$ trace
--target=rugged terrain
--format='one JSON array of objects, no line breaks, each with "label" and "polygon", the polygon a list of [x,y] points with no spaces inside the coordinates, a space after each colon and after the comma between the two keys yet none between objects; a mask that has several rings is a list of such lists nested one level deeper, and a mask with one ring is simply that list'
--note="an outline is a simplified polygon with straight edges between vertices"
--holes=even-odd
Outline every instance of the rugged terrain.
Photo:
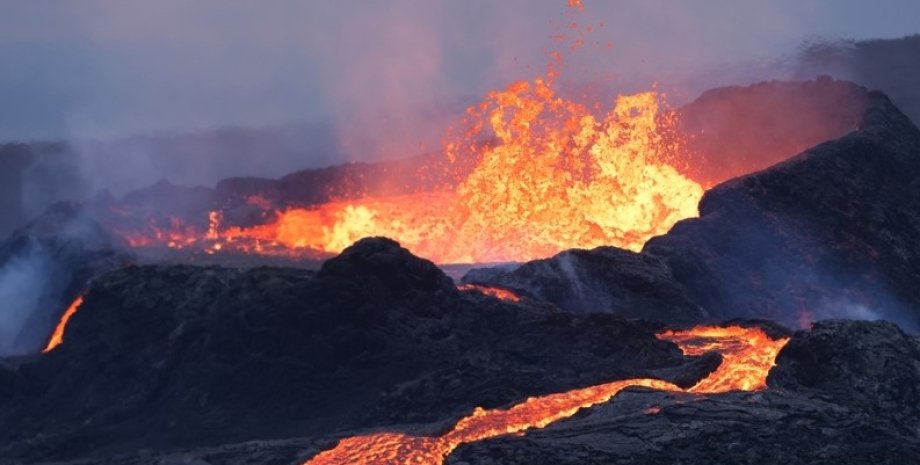
[{"label": "rugged terrain", "polygon": [[[654,338],[661,325],[623,320],[608,314],[564,313],[545,305],[507,303],[472,292],[459,292],[439,269],[386,239],[366,239],[325,264],[319,272],[266,268],[244,271],[211,267],[131,267],[99,277],[69,327],[64,344],[46,355],[6,359],[0,366],[0,419],[4,425],[0,463],[218,464],[299,463],[336,444],[337,439],[376,430],[434,435],[476,406],[504,407],[529,397],[643,375],[690,386],[720,364],[720,356],[684,357],[673,344]],[[904,463],[920,452],[920,341],[890,323],[834,320],[817,322],[811,330],[796,332],[778,357],[766,390],[712,395],[675,394],[632,387],[610,401],[521,437],[506,437],[460,446],[447,463],[544,464],[589,463]],[[792,333],[766,322],[736,321],[729,324],[761,325],[776,338]]]},{"label": "rugged terrain", "polygon": [[[194,463],[246,463],[259,457],[289,464],[331,445],[334,437],[374,426],[397,431],[434,431],[476,406],[498,407],[529,397],[630,377],[652,376],[689,386],[719,364],[719,357],[686,358],[671,344],[653,338],[657,325],[623,320],[611,315],[562,313],[550,306],[509,304],[474,293],[460,293],[439,269],[386,239],[367,239],[325,264],[319,272],[264,268],[245,271],[212,267],[130,267],[98,278],[71,323],[64,344],[46,355],[5,360],[0,375],[5,462],[11,463],[112,456],[146,448],[152,451],[105,460],[114,463],[157,463],[166,458]],[[451,460],[461,463],[633,463],[684,458],[742,458],[777,463],[796,455],[804,462],[849,458],[895,463],[919,450],[917,401],[920,382],[920,342],[891,324],[830,321],[796,334],[780,355],[766,391],[701,397],[630,390],[609,403],[521,438],[500,439],[462,447]],[[216,445],[256,439],[261,442],[220,447]],[[188,447],[184,452],[153,452]],[[284,441],[295,436],[315,439]]]},{"label": "rugged terrain", "polygon": [[[476,407],[507,407],[528,398],[627,378],[652,377],[689,387],[720,365],[720,355],[685,356],[676,345],[654,337],[661,329],[707,323],[760,326],[775,337],[790,336],[763,391],[697,395],[629,388],[614,398],[540,430],[463,445],[447,459],[451,464],[686,463],[906,463],[920,454],[920,341],[894,324],[826,318],[890,319],[910,331],[920,326],[920,257],[913,241],[920,236],[920,131],[883,95],[844,83],[820,81],[808,84],[773,84],[723,91],[768,100],[771,93],[809,93],[810,85],[826,90],[816,108],[834,107],[838,90],[857,96],[852,130],[770,168],[713,186],[700,204],[700,217],[683,221],[637,253],[611,248],[567,251],[545,261],[469,271],[463,281],[512,289],[523,298],[517,304],[458,289],[442,270],[386,238],[364,239],[314,270],[288,267],[178,265],[168,256],[153,265],[101,225],[98,208],[130,206],[155,215],[165,201],[176,212],[198,212],[213,206],[215,191],[160,184],[117,200],[102,196],[85,205],[59,204],[0,245],[1,272],[10,273],[32,311],[0,350],[19,355],[0,358],[0,464],[66,463],[235,465],[301,463],[346,437],[382,431],[436,436]],[[68,325],[62,345],[43,355],[38,353],[60,312],[79,293],[86,298]],[[248,179],[220,184],[236,200],[286,182]],[[698,102],[709,109],[725,104],[717,91]],[[242,221],[261,213],[242,204],[232,212]],[[53,277],[29,294],[34,279]],[[768,319],[805,330],[793,333]],[[841,115],[839,130],[852,122]]]},{"label": "rugged terrain", "polygon": [[652,376],[689,384],[718,364],[718,357],[689,360],[674,346],[654,338],[654,325],[626,321],[614,316],[561,313],[550,307],[509,304],[474,293],[461,293],[439,269],[386,239],[366,239],[325,263],[319,272],[264,267],[246,271],[212,267],[129,267],[97,278],[67,329],[64,344],[47,354],[9,360],[0,371],[0,419],[6,427],[0,433],[0,456],[25,461],[66,458],[160,448],[315,435],[352,428],[448,421],[478,406],[495,407],[524,398],[627,377]]}]

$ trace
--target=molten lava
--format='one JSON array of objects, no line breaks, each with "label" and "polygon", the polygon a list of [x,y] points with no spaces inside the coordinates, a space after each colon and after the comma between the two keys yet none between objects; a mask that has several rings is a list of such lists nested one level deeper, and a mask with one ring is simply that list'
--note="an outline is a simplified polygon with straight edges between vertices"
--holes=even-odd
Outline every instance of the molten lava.
[{"label": "molten lava", "polygon": [[56,326],[47,344],[41,353],[47,353],[63,343],[63,335],[66,327],[70,319],[76,312],[83,303],[83,296],[81,295],[74,300],[64,312]]},{"label": "molten lava", "polygon": [[[129,244],[138,246],[159,244],[175,248],[196,247],[209,251],[228,250],[266,254],[292,254],[302,251],[337,253],[364,236],[393,237],[415,253],[441,263],[474,263],[528,260],[548,256],[570,248],[591,248],[607,244],[638,251],[650,237],[665,233],[676,221],[693,216],[704,189],[669,164],[681,157],[681,140],[672,135],[673,115],[658,111],[662,96],[653,92],[618,97],[614,110],[598,119],[586,107],[556,95],[550,81],[538,80],[532,82],[516,82],[501,92],[492,92],[486,101],[468,112],[469,127],[462,138],[448,142],[444,151],[450,161],[472,156],[476,163],[457,184],[431,192],[330,202],[308,208],[291,208],[278,211],[273,221],[250,227],[223,227],[221,212],[211,212],[207,233],[178,224],[127,235]],[[262,197],[256,205],[268,206]],[[492,144],[481,144],[484,139],[494,140]]]},{"label": "molten lava", "polygon": [[697,355],[710,351],[719,352],[723,358],[721,365],[697,384],[686,390],[666,381],[646,378],[623,380],[565,392],[530,398],[507,409],[486,410],[478,408],[470,415],[462,419],[448,432],[438,437],[417,437],[396,433],[383,433],[342,439],[335,448],[320,453],[304,465],[342,465],[346,464],[391,465],[417,464],[422,465],[439,465],[459,445],[547,426],[552,423],[570,417],[581,409],[608,401],[625,388],[633,386],[640,386],[672,392],[690,392],[702,394],[721,393],[736,390],[751,391],[765,388],[767,375],[780,349],[789,341],[785,338],[772,340],[760,328],[727,327],[699,327],[682,331],[669,331],[659,334],[659,338],[676,343],[688,355]]},{"label": "molten lava", "polygon": [[506,289],[474,284],[463,284],[458,286],[459,291],[474,291],[509,302],[520,302],[521,298],[513,292]]},{"label": "molten lava", "polygon": [[[555,87],[566,53],[583,47],[591,26],[578,33],[578,22],[567,22],[566,33],[553,36],[558,41],[571,41],[568,47],[550,51],[544,78],[511,83],[503,90],[490,92],[482,102],[467,109],[459,131],[448,131],[441,155],[418,169],[419,182],[427,187],[423,191],[401,190],[387,197],[346,193],[327,203],[299,206],[273,205],[266,196],[252,195],[245,202],[269,215],[261,224],[224,225],[222,211],[210,212],[207,232],[172,223],[164,230],[159,223],[147,225],[137,231],[122,232],[131,245],[188,248],[213,253],[219,250],[298,257],[337,254],[360,238],[383,235],[397,240],[415,253],[441,263],[473,263],[523,261],[552,255],[566,249],[611,245],[638,251],[650,237],[667,232],[676,221],[696,215],[703,188],[676,168],[686,162],[685,140],[678,134],[676,113],[662,110],[663,96],[654,91],[617,97],[612,110],[603,102],[580,103],[559,94]],[[568,0],[571,13],[585,10],[580,0]],[[444,172],[444,180],[431,183],[428,174]]]}]

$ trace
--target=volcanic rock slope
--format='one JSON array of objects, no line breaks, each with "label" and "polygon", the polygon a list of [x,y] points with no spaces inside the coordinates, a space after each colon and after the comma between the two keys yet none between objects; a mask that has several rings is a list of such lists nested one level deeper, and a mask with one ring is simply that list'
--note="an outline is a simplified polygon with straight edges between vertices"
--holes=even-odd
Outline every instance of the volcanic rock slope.
[{"label": "volcanic rock slope", "polygon": [[96,276],[119,267],[129,258],[123,246],[119,247],[120,242],[86,214],[81,206],[73,203],[59,203],[0,243],[0,339],[0,355],[35,353],[45,346],[49,335],[67,304],[79,293],[85,290],[86,283]]},{"label": "volcanic rock slope", "polygon": [[[98,278],[66,331],[64,344],[47,354],[1,360],[0,374],[0,463],[208,464],[301,463],[345,437],[377,430],[435,435],[477,406],[506,407],[531,396],[589,386],[610,380],[646,376],[692,385],[721,363],[720,356],[684,357],[676,346],[653,336],[662,327],[605,314],[566,313],[538,303],[510,304],[472,292],[459,292],[439,269],[386,239],[365,239],[326,263],[319,272],[271,267],[245,271],[212,267],[129,267]],[[766,391],[699,396],[630,389],[611,401],[522,437],[501,438],[463,446],[448,458],[449,463],[533,464],[686,462],[691,463],[903,463],[920,453],[920,341],[887,322],[825,321],[795,335],[779,355]],[[776,337],[791,333],[761,322]]]},{"label": "volcanic rock slope", "polygon": [[920,233],[920,131],[881,93],[871,92],[857,131],[819,145],[769,169],[730,180],[707,191],[699,206],[700,217],[678,222],[668,234],[651,239],[639,254],[604,247],[589,251],[571,250],[549,259],[530,262],[515,269],[485,269],[469,271],[463,281],[512,289],[574,311],[592,310],[678,322],[689,317],[697,321],[718,320],[731,317],[758,317],[796,325],[823,318],[891,319],[915,331],[920,324],[920,249],[915,246]]},{"label": "volcanic rock slope", "polygon": [[477,406],[497,407],[526,398],[624,378],[657,377],[688,386],[719,364],[719,356],[686,358],[677,347],[654,337],[655,326],[623,320],[616,316],[561,313],[550,307],[512,305],[474,293],[461,293],[433,263],[417,258],[388,239],[364,239],[328,262],[317,272],[266,267],[250,270],[180,266],[132,266],[97,278],[68,326],[63,344],[47,354],[5,360],[0,367],[0,464],[106,456],[144,449],[160,450],[262,439],[333,435],[337,431],[396,425],[429,424],[457,420]]}]

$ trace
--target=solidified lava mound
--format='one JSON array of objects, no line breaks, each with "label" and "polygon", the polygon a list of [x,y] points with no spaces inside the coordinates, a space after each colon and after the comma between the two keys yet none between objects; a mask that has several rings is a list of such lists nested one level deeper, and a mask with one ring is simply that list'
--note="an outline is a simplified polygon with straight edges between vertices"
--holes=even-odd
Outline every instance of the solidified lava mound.
[{"label": "solidified lava mound", "polygon": [[[623,320],[611,314],[566,313],[540,303],[508,303],[473,292],[459,292],[439,269],[387,239],[365,239],[328,262],[319,272],[264,267],[247,271],[214,267],[131,267],[98,277],[68,328],[65,343],[45,355],[5,360],[0,370],[1,464],[53,461],[120,464],[198,463],[202,464],[299,463],[335,445],[337,439],[371,430],[436,435],[475,407],[507,407],[532,396],[556,393],[626,378],[651,377],[690,387],[722,363],[719,355],[684,356],[674,344],[654,337],[661,325]],[[920,340],[885,322],[824,321],[794,334],[772,324],[738,320],[730,325],[762,326],[774,338],[793,336],[779,354],[765,390],[702,395],[629,388],[612,400],[520,437],[502,437],[460,446],[446,463],[526,464],[689,462],[776,463],[905,462],[920,452],[918,398],[920,382]]]},{"label": "solidified lava mound", "polygon": [[[672,344],[655,338],[656,325],[625,321],[609,314],[562,313],[550,306],[513,304],[473,293],[460,293],[438,268],[386,239],[365,239],[326,263],[319,272],[272,268],[244,271],[214,267],[131,267],[98,277],[68,328],[65,344],[42,356],[11,359],[0,365],[0,414],[4,463],[108,457],[106,463],[161,463],[182,460],[214,464],[246,463],[256,457],[292,464],[334,444],[327,441],[293,440],[219,446],[254,439],[338,436],[368,427],[435,433],[476,406],[503,407],[523,399],[619,379],[648,376],[690,386],[720,364],[719,356],[686,357]],[[888,323],[828,321],[796,334],[779,355],[766,391],[700,395],[628,390],[610,402],[520,438],[502,438],[461,446],[448,463],[636,463],[678,459],[805,463],[856,457],[893,464],[920,450],[920,440],[903,432],[919,427],[920,341]],[[111,456],[148,448],[142,455]],[[769,334],[789,334],[767,325]]]}]

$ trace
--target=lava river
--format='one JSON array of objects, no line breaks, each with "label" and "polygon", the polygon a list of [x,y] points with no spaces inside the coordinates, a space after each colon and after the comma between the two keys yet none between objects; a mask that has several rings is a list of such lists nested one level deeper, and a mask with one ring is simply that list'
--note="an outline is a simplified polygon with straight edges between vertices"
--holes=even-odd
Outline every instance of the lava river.
[{"label": "lava river", "polygon": [[434,465],[441,464],[454,449],[463,444],[544,427],[554,422],[570,417],[581,409],[608,401],[629,386],[641,386],[665,391],[713,394],[738,390],[751,391],[765,388],[767,376],[779,351],[788,342],[788,338],[772,339],[759,328],[730,327],[701,327],[680,331],[668,331],[658,334],[658,338],[676,343],[686,355],[698,355],[712,351],[720,353],[724,359],[718,368],[688,390],[662,380],[645,378],[622,380],[566,392],[531,398],[509,408],[487,410],[478,408],[461,420],[449,432],[437,437],[412,436],[399,433],[382,433],[342,439],[335,448],[320,453],[303,465],[342,465],[346,464],[391,465],[411,464]]},{"label": "lava river", "polygon": [[77,311],[83,303],[83,296],[81,295],[76,298],[68,307],[62,315],[53,332],[46,346],[42,351],[42,353],[47,353],[63,343],[63,338],[64,332],[70,319]]}]

